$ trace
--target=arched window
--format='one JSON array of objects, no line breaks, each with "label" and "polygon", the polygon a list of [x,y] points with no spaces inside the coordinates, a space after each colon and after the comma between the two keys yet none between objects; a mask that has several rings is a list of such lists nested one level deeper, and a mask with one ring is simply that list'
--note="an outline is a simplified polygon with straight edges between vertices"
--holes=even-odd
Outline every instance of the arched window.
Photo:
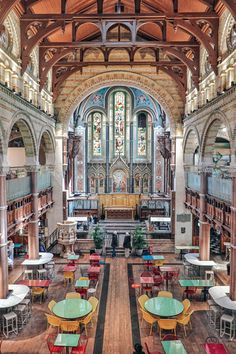
[{"label": "arched window", "polygon": [[93,155],[94,157],[98,157],[102,155],[102,114],[99,112],[95,112],[93,113],[92,114],[92,141],[93,149],[92,147]]},{"label": "arched window", "polygon": [[114,148],[115,156],[120,155],[118,154],[124,155],[125,153],[125,134],[126,112],[126,96],[124,92],[120,91],[114,93],[114,107],[113,111],[114,127]]},{"label": "arched window", "polygon": [[138,114],[138,125],[137,132],[138,150],[138,156],[141,157],[146,157],[147,153],[147,117],[146,113],[143,112]]},{"label": "arched window", "polygon": [[193,164],[194,166],[198,166],[199,162],[199,145],[195,150],[193,156]]}]

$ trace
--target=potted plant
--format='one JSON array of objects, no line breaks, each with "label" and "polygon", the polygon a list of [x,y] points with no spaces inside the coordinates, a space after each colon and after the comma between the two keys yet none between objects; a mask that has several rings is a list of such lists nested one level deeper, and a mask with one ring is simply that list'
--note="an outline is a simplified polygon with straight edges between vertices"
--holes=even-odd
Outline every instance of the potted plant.
[{"label": "potted plant", "polygon": [[94,229],[93,229],[91,234],[94,241],[95,248],[95,252],[99,254],[103,253],[102,252],[103,240],[104,242],[103,232],[98,224]]},{"label": "potted plant", "polygon": [[147,244],[146,240],[144,236],[144,232],[142,228],[138,226],[134,231],[133,236],[132,244],[134,249],[135,249],[136,255],[141,256],[143,252],[143,250],[147,245]]}]

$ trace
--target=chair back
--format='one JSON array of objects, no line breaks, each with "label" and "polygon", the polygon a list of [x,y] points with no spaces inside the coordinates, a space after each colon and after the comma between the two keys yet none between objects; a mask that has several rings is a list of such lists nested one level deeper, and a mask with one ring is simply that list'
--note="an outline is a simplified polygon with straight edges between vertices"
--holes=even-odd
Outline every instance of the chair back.
[{"label": "chair back", "polygon": [[79,322],[77,321],[61,321],[60,328],[62,332],[76,332],[79,328]]},{"label": "chair back", "polygon": [[141,277],[152,277],[153,276],[151,272],[147,271],[145,271],[141,273]]},{"label": "chair back", "polygon": [[158,297],[162,297],[173,298],[173,294],[171,292],[167,291],[159,291],[158,293]]},{"label": "chair back", "polygon": [[45,314],[47,318],[48,325],[50,325],[54,327],[59,327],[62,321],[61,319],[53,315],[52,315],[45,313]]},{"label": "chair back", "polygon": [[188,299],[184,299],[182,302],[182,303],[184,307],[183,313],[185,313],[183,314],[187,313],[190,308],[191,304],[190,300]]},{"label": "chair back", "polygon": [[87,337],[83,335],[81,335],[80,338],[79,343],[77,347],[73,347],[71,351],[71,354],[84,354],[86,351],[86,349],[88,341]]},{"label": "chair back", "polygon": [[65,271],[64,274],[64,279],[73,279],[74,277],[74,273],[70,271]]},{"label": "chair back", "polygon": [[56,303],[56,301],[55,300],[51,300],[48,304],[48,308],[50,311],[51,313],[52,311],[52,309]]},{"label": "chair back", "polygon": [[66,299],[80,299],[81,297],[80,293],[76,292],[68,292],[66,295]]},{"label": "chair back", "polygon": [[159,325],[160,329],[164,329],[169,330],[176,329],[177,323],[178,322],[174,319],[158,319],[158,327]]},{"label": "chair back", "polygon": [[38,287],[33,287],[32,290],[32,294],[39,295],[40,295],[44,292],[44,288]]},{"label": "chair back", "polygon": [[89,277],[80,277],[79,280],[89,280]]},{"label": "chair back", "polygon": [[155,260],[154,264],[156,267],[160,267],[164,265],[165,261],[163,260]]},{"label": "chair back", "polygon": [[146,311],[145,310],[141,308],[142,316],[143,314],[143,319],[150,324],[151,324],[157,321],[157,318],[155,318]]},{"label": "chair back", "polygon": [[147,300],[149,300],[149,297],[145,294],[141,295],[138,299],[138,302],[141,308],[144,309],[144,305]]},{"label": "chair back", "polygon": [[92,312],[95,312],[99,301],[98,300],[96,297],[91,296],[88,300],[92,306],[93,309]]},{"label": "chair back", "polygon": [[79,322],[86,325],[90,322],[91,322],[93,314],[93,312],[90,312],[87,316],[80,321]]}]

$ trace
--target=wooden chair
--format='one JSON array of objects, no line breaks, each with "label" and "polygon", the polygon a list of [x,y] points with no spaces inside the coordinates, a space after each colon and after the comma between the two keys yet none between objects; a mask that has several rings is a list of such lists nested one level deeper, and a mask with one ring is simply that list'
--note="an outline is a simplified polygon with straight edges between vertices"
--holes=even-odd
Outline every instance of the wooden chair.
[{"label": "wooden chair", "polygon": [[92,320],[95,316],[95,313],[99,302],[97,298],[92,296],[88,299],[88,300],[92,306],[92,310],[91,315],[92,313]]},{"label": "wooden chair", "polygon": [[76,333],[78,331],[79,327],[79,321],[61,321],[60,328],[61,331],[63,332],[72,333]]},{"label": "wooden chair", "polygon": [[48,334],[47,340],[47,344],[50,354],[55,353],[61,353],[64,349],[64,347],[62,346],[55,346],[54,344],[56,337],[55,335],[51,334],[49,336]]},{"label": "wooden chair", "polygon": [[88,340],[86,336],[80,336],[80,338],[79,343],[77,347],[73,347],[70,353],[71,354],[84,354],[86,352],[86,348],[87,346]]},{"label": "wooden chair", "polygon": [[159,291],[158,293],[158,297],[162,297],[173,298],[173,294],[171,292],[167,291]]},{"label": "wooden chair", "polygon": [[33,287],[31,292],[32,300],[32,304],[33,302],[35,297],[39,297],[40,299],[40,305],[42,302],[45,291],[45,289],[40,287]]},{"label": "wooden chair", "polygon": [[55,300],[51,300],[48,304],[48,308],[52,314],[52,310],[53,308],[56,303],[56,301]]},{"label": "wooden chair", "polygon": [[176,331],[177,321],[174,319],[158,319],[158,323],[160,336],[160,340],[162,340],[162,330],[172,330],[175,336],[176,336]]},{"label": "wooden chair", "polygon": [[89,323],[93,323],[91,322],[92,320],[92,316],[93,316],[92,312],[89,314],[84,318],[80,320],[79,319],[79,323],[85,326],[85,331],[87,337],[87,326]]},{"label": "wooden chair", "polygon": [[177,323],[182,326],[183,326],[184,330],[184,333],[186,337],[187,335],[186,328],[188,328],[188,324],[189,325],[191,329],[191,316],[193,312],[192,310],[190,313],[185,315],[182,319],[177,319]]},{"label": "wooden chair", "polygon": [[183,312],[180,314],[176,316],[175,315],[175,319],[180,320],[184,319],[184,318],[189,311],[190,309],[191,304],[189,300],[190,299],[184,299],[182,302],[182,303],[184,307]]},{"label": "wooden chair", "polygon": [[150,331],[149,335],[153,334],[152,333],[153,326],[156,322],[157,324],[157,318],[155,318],[148,313],[148,312],[141,308],[142,315],[142,319],[146,322],[151,325]]},{"label": "wooden chair", "polygon": [[81,297],[80,293],[76,292],[69,292],[67,293],[66,294],[66,299],[80,299]]},{"label": "wooden chair", "polygon": [[47,318],[47,328],[49,328],[49,326],[54,328],[58,328],[57,329],[59,333],[59,330],[62,320],[59,318],[53,315],[51,315],[47,313],[45,313],[45,315]]},{"label": "wooden chair", "polygon": [[65,287],[67,282],[71,283],[69,282],[74,282],[74,272],[68,271],[66,271],[63,273],[64,277],[64,285]]},{"label": "wooden chair", "polygon": [[144,294],[142,295],[138,298],[138,302],[140,306],[141,309],[145,309],[144,306],[145,302],[150,299],[149,298],[146,294]]}]

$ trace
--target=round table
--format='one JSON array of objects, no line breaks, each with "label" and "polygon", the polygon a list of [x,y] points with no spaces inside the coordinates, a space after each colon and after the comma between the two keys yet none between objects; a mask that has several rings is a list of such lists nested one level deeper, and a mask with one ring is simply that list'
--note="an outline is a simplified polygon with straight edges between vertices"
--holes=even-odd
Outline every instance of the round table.
[{"label": "round table", "polygon": [[155,297],[146,301],[144,306],[147,311],[153,315],[163,317],[170,317],[175,316],[179,314],[183,311],[184,308],[182,303],[176,299],[164,297]]},{"label": "round table", "polygon": [[55,315],[62,318],[66,319],[71,320],[83,317],[90,313],[92,310],[92,305],[87,300],[81,299],[66,299],[59,302],[54,305],[52,310]]}]

